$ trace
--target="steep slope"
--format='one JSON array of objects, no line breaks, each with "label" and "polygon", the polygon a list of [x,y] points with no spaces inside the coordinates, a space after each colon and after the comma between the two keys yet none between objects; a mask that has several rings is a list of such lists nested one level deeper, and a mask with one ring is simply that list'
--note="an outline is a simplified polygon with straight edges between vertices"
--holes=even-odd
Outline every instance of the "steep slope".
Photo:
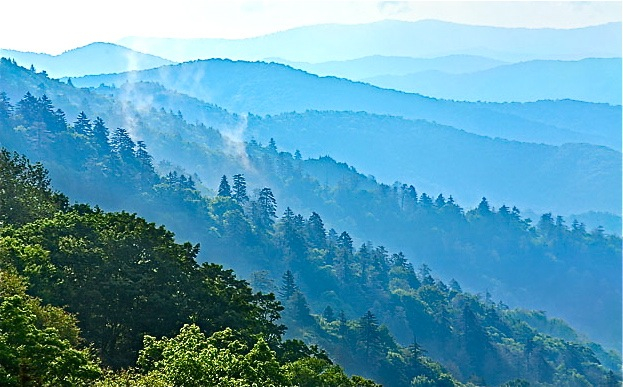
[{"label": "steep slope", "polygon": [[[186,176],[172,173],[156,177],[144,143],[135,144],[120,128],[111,133],[109,146],[98,134],[105,127],[100,121],[90,128],[83,119],[70,126],[47,118],[64,116],[54,106],[27,95],[13,114],[2,115],[2,143],[8,142],[51,160],[78,181],[88,180],[104,192],[124,188],[115,205],[137,206],[185,222],[212,255],[239,264],[247,270],[260,269],[251,276],[256,288],[267,287],[286,269],[278,294],[285,304],[284,317],[293,324],[295,336],[324,345],[350,369],[359,369],[390,387],[416,384],[457,385],[441,368],[423,355],[425,351],[441,359],[458,379],[491,386],[520,378],[536,383],[565,384],[616,382],[621,377],[601,366],[593,351],[582,344],[548,337],[513,318],[502,303],[494,304],[489,294],[483,300],[462,290],[455,280],[448,284],[433,278],[425,264],[417,272],[401,253],[390,255],[385,248],[366,243],[356,250],[347,232],[326,231],[318,213],[306,219],[287,208],[281,218],[276,219],[276,204],[269,187],[248,198],[243,180],[235,179],[231,190],[223,176],[217,198],[203,198]],[[132,349],[138,347],[142,333],[165,334],[189,318],[209,332],[231,325],[241,334],[233,334],[242,344],[226,345],[233,335],[224,331],[215,337],[219,352],[254,344],[258,333],[267,342],[254,358],[268,361],[272,375],[278,365],[310,356],[326,361],[326,355],[297,341],[279,342],[281,327],[274,323],[281,309],[271,295],[253,294],[244,282],[215,265],[195,263],[198,246],[177,244],[169,231],[128,213],[108,214],[81,204],[69,209],[65,204],[64,210],[19,229],[7,228],[9,261],[33,282],[35,294],[78,311],[94,343],[122,365],[133,362]],[[438,198],[433,203],[411,195],[404,204],[423,222],[443,213],[446,220],[468,221],[473,232],[486,232],[494,222],[493,229],[522,236],[534,244],[541,237],[546,246],[563,238],[567,247],[586,249],[587,255],[604,254],[601,268],[614,275],[612,254],[620,253],[620,239],[569,229],[543,221],[537,232],[513,212],[493,211],[483,204],[464,217],[456,203]],[[299,185],[304,180],[290,156],[252,143],[247,148],[249,161],[260,176],[268,172]],[[186,340],[160,352],[154,338],[146,340],[139,367],[150,364],[148,372],[165,367],[171,351],[188,351],[193,360],[203,355],[204,344],[188,348]],[[335,194],[336,201],[366,198],[348,188],[349,195]],[[294,382],[311,373],[285,367]],[[390,333],[394,331],[402,342],[412,342],[409,348],[398,346]],[[380,186],[384,203],[395,193]],[[73,166],[60,156],[70,149]],[[176,125],[191,131],[200,129],[178,121]],[[542,258],[540,254],[528,254],[535,259],[527,264],[536,265]],[[185,374],[185,367],[176,372],[161,370],[166,375]],[[356,204],[383,216],[365,202]],[[324,306],[322,316],[310,314],[312,306],[317,312]],[[161,121],[168,114],[150,113]],[[329,308],[342,309],[337,318]],[[22,262],[21,245],[28,254]],[[178,358],[175,367],[187,363]],[[195,335],[190,341],[204,343]],[[1,202],[14,199],[10,193]],[[576,271],[584,266],[578,260]],[[138,310],[144,318],[135,318]],[[260,364],[252,369],[266,369]]]},{"label": "steep slope", "polygon": [[0,49],[0,56],[14,59],[21,66],[28,67],[32,65],[38,70],[45,70],[49,76],[56,78],[81,76],[91,74],[100,74],[149,69],[171,64],[175,62],[152,55],[141,53],[115,44],[98,42],[67,51],[59,55],[53,55]]},{"label": "steep slope", "polygon": [[417,93],[437,98],[467,101],[512,102],[525,102],[549,99],[570,99],[600,103],[621,104],[621,58],[592,58],[578,61],[533,61],[501,66],[491,69],[464,74],[453,74],[437,70],[433,70],[403,75],[384,75],[369,77],[361,80],[381,87]]},{"label": "steep slope", "polygon": [[[13,93],[31,87],[39,94],[44,90],[77,113],[82,109],[91,117],[101,114],[111,127],[126,124],[134,139],[146,140],[156,160],[170,160],[160,166],[165,171],[186,171],[197,173],[205,186],[216,187],[222,175],[244,174],[254,187],[272,187],[277,198],[301,213],[316,211],[325,215],[327,224],[336,229],[349,229],[361,242],[373,238],[393,249],[405,251],[414,260],[424,259],[446,278],[455,277],[468,288],[478,291],[488,288],[494,295],[513,305],[522,305],[551,311],[553,315],[567,318],[591,336],[618,349],[620,340],[619,320],[620,316],[620,270],[610,267],[616,264],[616,253],[611,250],[587,252],[588,246],[566,249],[566,241],[554,244],[535,235],[528,220],[518,236],[513,229],[502,232],[498,225],[482,228],[462,217],[460,208],[449,212],[447,219],[437,215],[437,210],[415,210],[414,203],[427,203],[439,193],[432,191],[425,201],[418,182],[412,182],[418,189],[417,195],[399,184],[390,188],[360,174],[352,168],[328,158],[305,160],[294,159],[291,154],[277,152],[276,147],[260,147],[252,142],[248,146],[202,125],[193,126],[185,123],[179,115],[168,114],[156,106],[138,111],[127,100],[115,101],[87,90],[77,89],[4,62],[1,74]],[[82,165],[77,171],[87,171],[86,178],[69,174],[73,152],[44,152],[36,147],[38,139],[30,134],[29,141],[17,142],[31,148],[34,155],[51,157],[52,177],[77,199],[93,201],[114,209],[124,202],[150,218],[167,224],[185,239],[201,241],[212,234],[212,224],[200,225],[185,213],[170,206],[164,213],[140,195],[126,195],[125,185],[103,188],[97,185],[98,180]],[[228,263],[248,273],[258,262],[239,262],[228,244],[214,255],[228,257]],[[588,234],[582,225],[573,224],[575,234],[600,238],[599,229]],[[566,289],[562,293],[551,289]],[[408,192],[412,204],[406,200]],[[26,134],[16,130],[15,135]],[[548,225],[547,216],[542,224]]]},{"label": "steep slope", "polygon": [[120,40],[120,44],[141,51],[178,61],[212,58],[216,57],[249,60],[261,60],[272,57],[278,57],[293,61],[316,62],[353,59],[371,55],[429,57],[457,54],[480,55],[500,60],[511,61],[538,59],[559,59],[570,60],[591,57],[621,57],[621,23],[616,23],[573,29],[532,29],[491,27],[464,25],[433,20],[415,22],[387,21],[356,25],[345,25],[331,24],[302,27],[255,38],[237,40],[215,39],[168,39],[131,37]]},{"label": "steep slope", "polygon": [[476,134],[513,140],[558,145],[569,142],[585,142],[620,149],[621,144],[611,140],[620,135],[621,121],[621,106],[611,106],[604,109],[586,109],[584,113],[593,125],[601,128],[602,136],[595,136],[569,129],[571,122],[562,111],[555,111],[559,126],[549,125],[498,109],[496,104],[458,102],[428,98],[418,94],[411,94],[375,87],[370,85],[332,77],[319,77],[280,64],[257,62],[235,62],[228,60],[206,60],[186,63],[138,72],[86,77],[73,80],[76,86],[120,85],[128,81],[148,81],[160,83],[165,87],[222,107],[234,113],[275,114],[285,112],[315,110],[366,111],[370,113],[395,115],[407,118],[423,119],[458,128]]}]

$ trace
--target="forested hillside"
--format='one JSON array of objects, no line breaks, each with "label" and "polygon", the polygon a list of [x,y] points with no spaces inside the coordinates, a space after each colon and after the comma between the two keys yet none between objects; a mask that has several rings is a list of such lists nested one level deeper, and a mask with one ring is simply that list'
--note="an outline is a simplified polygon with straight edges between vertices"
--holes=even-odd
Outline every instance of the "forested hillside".
[{"label": "forested hillside", "polygon": [[[298,340],[282,340],[285,329],[278,319],[283,308],[272,294],[254,293],[245,281],[237,279],[233,272],[214,264],[195,262],[199,245],[175,243],[172,233],[130,213],[107,213],[83,204],[69,206],[67,198],[51,189],[46,172],[40,164],[32,164],[24,157],[3,148],[0,152],[0,215],[0,383],[4,386],[88,386],[163,386],[167,385],[206,386],[294,385],[377,386],[372,382],[356,376],[350,378],[321,351]],[[427,360],[413,359],[421,368],[412,371],[432,380],[444,380],[452,385],[452,378],[442,374],[439,366]]]},{"label": "forested hillside", "polygon": [[[50,164],[67,193],[75,192],[90,203],[138,212],[149,219],[168,225],[185,239],[201,242],[203,259],[241,268],[255,290],[276,291],[285,308],[282,313],[290,335],[321,346],[349,372],[359,373],[388,385],[455,383],[446,371],[459,381],[495,386],[518,378],[552,385],[615,382],[617,376],[603,367],[618,368],[616,354],[539,333],[487,292],[481,297],[462,290],[459,281],[435,279],[430,272],[447,259],[458,271],[471,267],[482,271],[479,278],[504,275],[522,281],[521,270],[534,281],[540,273],[559,273],[555,280],[591,295],[600,294],[614,316],[620,269],[620,238],[597,231],[588,234],[579,223],[570,228],[546,213],[534,228],[515,208],[492,209],[484,198],[477,209],[465,211],[449,197],[416,192],[411,185],[383,186],[328,158],[309,160],[278,151],[274,141],[265,146],[230,142],[206,127],[187,125],[180,116],[153,109],[133,116],[131,132],[123,128],[109,129],[107,121],[80,113],[70,120],[46,97],[27,94],[14,105],[3,95],[0,113],[0,144]],[[101,343],[102,353],[119,354],[119,366],[131,364],[142,334],[173,336],[193,309],[190,320],[210,334],[240,321],[242,331],[279,334],[274,317],[279,308],[269,296],[254,295],[247,286],[214,264],[193,264],[198,249],[189,244],[177,245],[170,233],[130,214],[112,214],[80,205],[70,206],[65,198],[56,195],[47,219],[29,218],[3,231],[3,236],[16,241],[14,247],[33,246],[42,251],[23,264],[24,254],[12,253],[11,265],[31,282],[31,291],[45,301],[78,313],[79,324],[91,324],[79,316],[94,316],[93,326],[103,326],[97,321],[126,318],[138,327],[132,328],[110,320],[114,340],[104,339],[82,326],[85,338]],[[146,341],[148,351],[138,357],[148,376],[170,378],[157,372],[166,364],[169,345],[199,338],[196,328],[187,328],[173,341]],[[361,239],[366,228],[375,229],[381,242],[401,227],[414,227],[407,237],[422,249],[413,258]],[[247,301],[252,315],[246,320],[223,312],[217,320],[207,314],[212,310],[231,310],[228,301],[218,301],[218,307],[199,305],[211,298],[202,292],[212,290],[230,299]],[[97,304],[119,307],[113,316],[84,304],[68,302],[90,284],[104,284],[117,290],[92,295],[108,299]],[[174,308],[170,323],[154,315],[155,332],[141,326],[152,320],[133,320],[122,300],[133,299],[133,309]],[[176,162],[159,164],[157,174],[151,150],[183,137]],[[217,179],[215,197],[207,197],[199,191],[201,181],[179,167]],[[328,228],[321,217],[350,221],[358,230],[341,231],[333,220]],[[255,341],[234,355],[247,356],[266,347]],[[272,347],[280,370],[298,369],[279,357],[279,347]],[[159,294],[143,293],[156,288],[177,296],[160,304]],[[228,340],[216,335],[206,345],[207,350]],[[504,274],[494,260],[507,259]],[[601,316],[594,319],[610,329],[613,320],[601,320]],[[321,359],[322,355],[309,348],[303,353]],[[587,262],[586,257],[602,257],[598,265]],[[105,106],[106,98],[93,96],[93,102]],[[600,289],[594,292],[580,287],[593,283]],[[100,266],[110,270],[102,277],[94,270]],[[206,278],[224,278],[212,286]],[[159,243],[142,240],[151,234]],[[475,261],[485,251],[486,260]],[[109,288],[94,286],[97,293]],[[300,208],[312,210],[299,216]],[[592,310],[593,318],[603,312]],[[440,361],[445,370],[430,360]],[[579,273],[584,281],[573,280]]]}]

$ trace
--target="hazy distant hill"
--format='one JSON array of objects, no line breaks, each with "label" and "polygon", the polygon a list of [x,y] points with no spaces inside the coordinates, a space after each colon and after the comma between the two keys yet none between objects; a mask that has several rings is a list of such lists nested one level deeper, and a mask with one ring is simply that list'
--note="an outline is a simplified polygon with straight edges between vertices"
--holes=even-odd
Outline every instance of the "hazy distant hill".
[{"label": "hazy distant hill", "polygon": [[382,75],[366,78],[361,80],[382,87],[417,93],[437,98],[473,101],[518,102],[535,101],[545,99],[563,99],[567,98],[584,101],[617,104],[621,104],[622,85],[621,68],[621,58],[592,58],[578,61],[531,61],[501,66],[477,72],[462,74],[451,74],[441,71],[423,71],[405,75]]},{"label": "hazy distant hill", "polygon": [[262,118],[253,116],[248,119],[247,138],[254,138],[265,143],[272,137],[282,149],[292,152],[298,149],[307,157],[331,156],[355,166],[361,171],[386,181],[388,177],[401,182],[417,182],[417,186],[427,192],[451,192],[458,201],[476,205],[484,194],[495,204],[511,203],[540,213],[552,210],[559,213],[582,212],[596,209],[619,214],[621,202],[621,153],[606,148],[584,144],[569,144],[557,147],[509,141],[478,136],[453,128],[422,121],[413,121],[395,117],[373,115],[362,112],[320,112],[310,111],[302,114],[289,113]]},{"label": "hazy distant hill", "polygon": [[141,53],[115,44],[98,42],[67,51],[59,55],[42,54],[0,49],[0,56],[14,59],[21,66],[28,67],[32,64],[38,70],[45,70],[49,76],[56,78],[80,76],[91,74],[100,74],[149,69],[169,64],[174,62],[152,55]]},{"label": "hazy distant hill", "polygon": [[508,63],[490,58],[470,55],[454,55],[432,58],[419,58],[375,55],[351,60],[316,63],[298,62],[289,61],[279,58],[269,58],[265,60],[284,64],[321,76],[335,76],[357,81],[372,77],[385,76],[391,75],[396,76],[434,70],[453,74],[475,72],[499,66]]},{"label": "hazy distant hill", "polygon": [[277,57],[292,61],[300,61],[314,63],[329,61],[354,59],[374,55],[422,57],[434,57],[455,54],[478,55],[511,62],[535,59],[561,59],[570,60],[591,57],[621,57],[621,22],[576,29],[531,29],[472,26],[432,20],[416,22],[386,21],[356,25],[340,25],[334,24],[307,26],[254,38],[236,40],[218,39],[173,39],[129,37],[119,40],[120,44],[141,51],[178,61],[184,61],[217,57],[234,59],[255,60]]},{"label": "hazy distant hill", "polygon": [[[72,80],[75,85],[96,87],[103,83],[120,85],[129,80],[157,82],[168,88],[217,105],[235,113],[276,114],[295,111],[322,110],[365,111],[377,114],[387,114],[414,119],[423,119],[458,128],[477,134],[520,141],[558,145],[569,142],[588,143],[620,149],[621,121],[621,106],[561,103],[559,109],[557,103],[547,102],[514,106],[511,110],[504,104],[458,102],[434,99],[332,77],[320,77],[276,63],[250,62],[223,60],[207,60],[191,62],[138,72],[86,77]],[[582,109],[583,122],[594,128],[579,128],[573,115],[576,109]],[[539,110],[539,114],[521,114],[524,106],[532,112]]]}]

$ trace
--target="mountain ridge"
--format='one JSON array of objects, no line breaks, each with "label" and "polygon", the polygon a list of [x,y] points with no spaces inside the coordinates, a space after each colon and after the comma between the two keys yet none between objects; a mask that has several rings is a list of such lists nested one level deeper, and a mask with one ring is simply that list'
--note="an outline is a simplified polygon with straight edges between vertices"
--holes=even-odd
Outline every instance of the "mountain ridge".
[{"label": "mountain ridge", "polygon": [[171,64],[175,62],[149,54],[143,53],[117,44],[104,42],[95,42],[87,45],[65,51],[61,54],[55,55],[0,49],[0,56],[12,58],[19,64],[25,67],[32,65],[39,70],[44,70],[50,76],[54,78],[73,77],[94,74],[116,73],[131,70],[143,70]]},{"label": "mountain ridge", "polygon": [[[495,59],[512,61],[532,59],[577,58],[592,56],[621,56],[621,24],[616,22],[573,29],[528,29],[475,26],[439,21],[426,21],[412,22],[387,20],[372,23],[353,25],[330,24],[306,26],[246,39],[195,39],[124,38],[118,41],[119,44],[174,60],[179,62],[210,57],[225,57],[233,59],[260,60],[270,57],[279,57],[293,61],[319,62],[333,60],[346,60],[376,54],[406,56],[440,56],[458,53],[489,56]],[[412,37],[409,47],[401,47],[391,42],[397,42],[399,37],[403,38]],[[530,47],[530,50],[514,50],[509,47]]]},{"label": "mountain ridge", "polygon": [[400,75],[382,75],[360,79],[364,81],[382,87],[417,93],[437,98],[468,101],[507,102],[531,102],[542,100],[570,99],[591,102],[621,105],[621,58],[586,58],[578,61],[544,60],[535,60],[502,65],[470,73],[452,74],[437,70]]}]

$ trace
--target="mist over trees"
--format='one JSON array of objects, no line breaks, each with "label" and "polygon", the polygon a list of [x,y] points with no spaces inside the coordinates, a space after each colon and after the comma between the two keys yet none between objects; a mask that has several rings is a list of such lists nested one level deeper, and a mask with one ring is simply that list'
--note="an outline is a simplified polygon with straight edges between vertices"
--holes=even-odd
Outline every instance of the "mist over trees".
[{"label": "mist over trees", "polygon": [[[183,231],[201,241],[202,253],[241,268],[256,290],[219,265],[197,262],[199,247],[190,243],[178,244],[171,232],[130,213],[105,211],[82,204],[71,204],[65,196],[52,190],[45,169],[7,151],[2,152],[10,195],[2,195],[3,208],[7,208],[1,236],[5,253],[2,267],[27,281],[29,294],[52,306],[67,306],[66,312],[77,314],[81,337],[98,349],[84,364],[95,364],[97,355],[104,365],[117,369],[136,364],[144,373],[106,374],[100,383],[182,383],[183,368],[171,372],[171,365],[200,353],[195,363],[202,374],[195,379],[206,384],[214,374],[231,381],[254,380],[258,383],[295,383],[305,374],[312,384],[334,375],[331,383],[362,385],[363,379],[346,376],[333,360],[349,373],[357,373],[388,386],[473,383],[498,385],[516,379],[556,385],[563,383],[605,383],[616,380],[616,355],[601,348],[542,334],[501,302],[463,291],[457,280],[442,282],[424,262],[353,237],[350,231],[327,227],[321,211],[303,215],[279,201],[271,187],[247,185],[246,173],[214,173],[220,182],[213,197],[202,194],[194,177],[174,170],[161,175],[156,169],[146,141],[135,139],[123,127],[108,131],[106,143],[97,140],[94,132],[106,133],[107,123],[80,112],[73,124],[57,125],[62,114],[43,98],[26,95],[15,108],[6,100],[1,142],[66,171],[66,181],[81,181],[81,194],[104,199],[108,206],[130,207],[153,218],[164,207],[163,223],[192,224],[192,230]],[[577,222],[570,225],[548,213],[534,225],[515,208],[492,208],[485,197],[475,209],[463,210],[450,195],[419,193],[413,185],[383,186],[354,174],[359,181],[343,181],[332,193],[336,211],[375,212],[391,233],[402,226],[397,216],[428,225],[410,236],[423,245],[445,244],[456,236],[475,241],[502,254],[514,253],[526,266],[545,265],[540,259],[545,253],[573,259],[576,269],[585,263],[571,252],[604,256],[603,271],[614,271],[612,256],[620,253],[620,238],[597,230],[590,232]],[[247,154],[259,172],[291,178],[291,188],[305,193],[308,187],[322,187],[301,173],[322,163],[337,169],[343,167],[331,160],[304,160],[279,151],[274,141],[265,147],[257,143],[247,143]],[[11,203],[28,203],[39,194],[41,211]],[[81,376],[86,381],[99,377],[101,371],[86,365],[95,372]],[[426,229],[433,225],[447,235],[433,237]],[[244,367],[228,367],[234,359]],[[302,195],[313,204],[318,199]],[[280,185],[280,196],[288,191]]]}]

